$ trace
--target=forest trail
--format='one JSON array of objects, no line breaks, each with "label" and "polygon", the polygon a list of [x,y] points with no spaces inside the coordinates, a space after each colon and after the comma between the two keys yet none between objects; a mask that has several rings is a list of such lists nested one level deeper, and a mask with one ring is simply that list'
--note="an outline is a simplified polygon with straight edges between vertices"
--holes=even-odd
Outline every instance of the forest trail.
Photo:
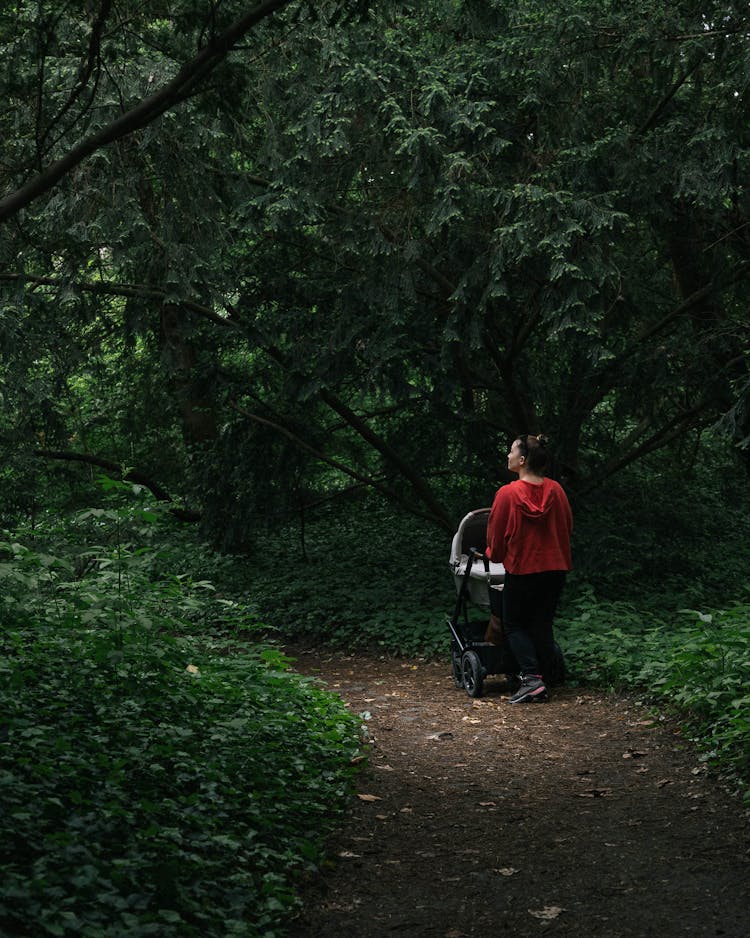
[{"label": "forest trail", "polygon": [[548,704],[509,706],[501,679],[486,681],[486,695],[476,702],[453,685],[448,662],[412,661],[287,647],[298,671],[321,679],[357,713],[369,712],[370,754],[345,826],[331,844],[335,865],[306,887],[304,911],[289,930],[290,938],[383,938],[387,936],[474,938],[487,935],[584,935],[590,938],[705,936],[745,938],[750,934],[750,812],[707,773],[675,726],[653,718],[635,699],[574,688],[558,688]]}]

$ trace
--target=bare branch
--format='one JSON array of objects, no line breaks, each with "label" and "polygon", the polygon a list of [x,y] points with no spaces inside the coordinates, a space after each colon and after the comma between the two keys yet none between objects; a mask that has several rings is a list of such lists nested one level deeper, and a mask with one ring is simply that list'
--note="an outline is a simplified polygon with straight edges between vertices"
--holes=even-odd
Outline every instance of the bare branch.
[{"label": "bare branch", "polygon": [[430,511],[433,519],[438,521],[447,531],[454,531],[454,525],[427,485],[423,477],[392,448],[386,441],[372,430],[367,423],[358,416],[331,392],[321,389],[320,398],[338,414],[367,442],[374,448],[408,480],[419,497]]},{"label": "bare branch", "polygon": [[677,92],[693,73],[696,72],[704,61],[701,56],[697,61],[682,74],[657,104],[647,118],[633,134],[633,138],[639,137],[646,133],[657,121],[669,103]]},{"label": "bare branch", "polygon": [[599,487],[608,479],[629,465],[646,455],[662,448],[681,435],[693,425],[700,413],[708,407],[709,402],[704,400],[695,407],[689,410],[676,415],[664,425],[656,430],[647,440],[627,451],[614,456],[597,472],[596,478],[578,492],[578,496],[584,495]]},{"label": "bare branch", "polygon": [[[79,71],[76,84],[71,91],[66,102],[61,107],[42,135],[39,144],[40,148],[44,148],[45,141],[56,124],[60,122],[67,112],[72,108],[87,86],[94,71],[95,65],[99,62],[101,40],[106,21],[112,9],[113,0],[102,0],[101,7],[92,27],[86,61]],[[80,117],[72,123],[77,123]]]}]

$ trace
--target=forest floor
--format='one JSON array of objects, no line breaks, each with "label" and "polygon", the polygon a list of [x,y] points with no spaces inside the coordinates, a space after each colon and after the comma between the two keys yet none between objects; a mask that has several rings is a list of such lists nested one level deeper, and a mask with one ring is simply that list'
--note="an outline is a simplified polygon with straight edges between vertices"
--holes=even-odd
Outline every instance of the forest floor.
[{"label": "forest floor", "polygon": [[750,811],[706,770],[675,724],[655,716],[636,698],[571,687],[556,688],[549,703],[510,706],[503,678],[487,679],[484,698],[473,700],[453,685],[449,662],[398,659],[287,647],[298,671],[319,678],[357,713],[368,714],[369,752],[345,826],[330,844],[335,863],[304,887],[304,910],[289,929],[290,938],[382,938],[389,935],[471,938],[487,935],[584,935],[594,937],[750,936]]}]

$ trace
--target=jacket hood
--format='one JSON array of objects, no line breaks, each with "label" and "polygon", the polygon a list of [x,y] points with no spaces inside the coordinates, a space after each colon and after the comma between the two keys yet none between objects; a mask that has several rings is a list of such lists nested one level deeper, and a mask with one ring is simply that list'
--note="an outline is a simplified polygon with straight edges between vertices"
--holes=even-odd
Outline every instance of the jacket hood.
[{"label": "jacket hood", "polygon": [[542,518],[547,515],[556,499],[555,487],[551,480],[544,478],[543,484],[539,485],[526,482],[522,480],[517,480],[513,484],[514,493],[521,512],[529,518]]}]

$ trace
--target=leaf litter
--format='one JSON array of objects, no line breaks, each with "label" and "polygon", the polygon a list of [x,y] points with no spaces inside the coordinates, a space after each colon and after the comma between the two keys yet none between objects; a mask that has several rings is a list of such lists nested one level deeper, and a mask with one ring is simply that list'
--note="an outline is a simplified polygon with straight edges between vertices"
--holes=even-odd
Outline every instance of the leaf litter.
[{"label": "leaf litter", "polygon": [[[538,934],[539,927],[563,929],[565,934],[614,934],[626,938],[658,933],[661,938],[682,938],[688,928],[697,938],[717,921],[716,897],[720,895],[723,938],[747,938],[750,930],[745,898],[750,877],[750,822],[739,801],[706,772],[688,743],[675,747],[676,727],[667,719],[644,719],[644,711],[634,698],[560,688],[544,706],[509,707],[502,679],[486,681],[486,697],[478,704],[453,685],[450,666],[412,668],[401,661],[360,656],[350,676],[333,655],[317,673],[357,711],[374,691],[400,696],[386,717],[373,712],[367,760],[360,771],[360,790],[330,849],[332,857],[347,851],[358,855],[357,837],[371,837],[366,855],[349,864],[347,857],[306,884],[302,911],[288,932],[289,938],[380,938],[391,933],[417,938],[509,933],[521,938]],[[304,654],[304,669],[315,669],[316,654]]]}]

